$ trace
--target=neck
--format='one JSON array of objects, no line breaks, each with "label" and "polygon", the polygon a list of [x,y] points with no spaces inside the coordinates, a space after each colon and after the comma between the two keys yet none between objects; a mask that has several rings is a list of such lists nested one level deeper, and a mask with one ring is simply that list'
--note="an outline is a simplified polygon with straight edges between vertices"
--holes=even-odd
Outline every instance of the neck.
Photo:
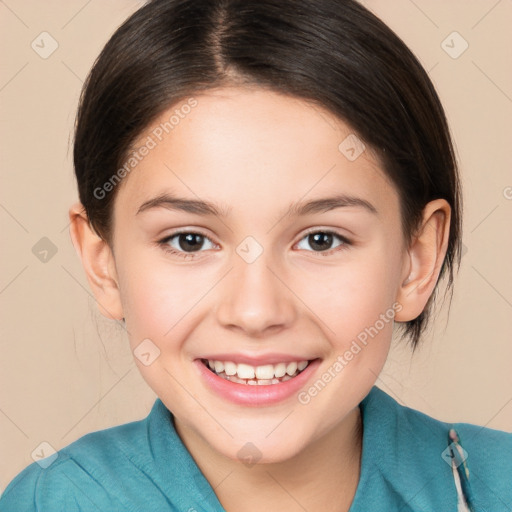
[{"label": "neck", "polygon": [[359,407],[355,407],[340,424],[292,458],[278,463],[258,464],[248,467],[239,462],[225,457],[214,450],[193,432],[182,425],[175,419],[175,424],[177,432],[211,486],[226,511],[249,512],[265,510],[285,510],[289,512],[317,512],[347,512],[353,500],[359,481],[362,445],[362,421]]}]

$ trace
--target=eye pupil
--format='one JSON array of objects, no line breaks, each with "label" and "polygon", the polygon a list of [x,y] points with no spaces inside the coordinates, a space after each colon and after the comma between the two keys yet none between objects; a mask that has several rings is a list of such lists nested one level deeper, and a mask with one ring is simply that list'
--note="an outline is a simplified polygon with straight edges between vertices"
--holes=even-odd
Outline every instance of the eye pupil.
[{"label": "eye pupil", "polygon": [[[184,234],[180,234],[178,238],[180,248],[185,251],[192,249],[192,251],[195,249],[200,248],[203,242],[203,236],[199,234],[189,233]],[[185,244],[181,242],[185,239]]]},{"label": "eye pupil", "polygon": [[323,250],[327,249],[331,246],[333,238],[332,234],[321,232],[317,232],[309,235],[309,242],[312,248],[316,248],[319,250]]}]

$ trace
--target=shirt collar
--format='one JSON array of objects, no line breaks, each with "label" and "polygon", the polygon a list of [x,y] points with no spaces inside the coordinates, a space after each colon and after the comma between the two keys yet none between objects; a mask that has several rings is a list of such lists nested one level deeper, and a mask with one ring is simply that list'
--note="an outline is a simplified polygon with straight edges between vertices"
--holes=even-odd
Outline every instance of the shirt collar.
[{"label": "shirt collar", "polygon": [[[444,461],[441,455],[446,446],[446,430],[441,423],[426,415],[403,406],[379,388],[374,386],[360,404],[363,432],[360,480],[349,512],[356,512],[372,510],[399,510],[403,512],[428,508],[434,510],[453,509],[448,498],[453,492],[453,479],[450,466]],[[148,437],[152,459],[157,468],[158,485],[178,510],[206,510],[219,512],[224,510],[213,490],[179,437],[174,427],[173,416],[160,399],[156,399],[148,419]]]}]

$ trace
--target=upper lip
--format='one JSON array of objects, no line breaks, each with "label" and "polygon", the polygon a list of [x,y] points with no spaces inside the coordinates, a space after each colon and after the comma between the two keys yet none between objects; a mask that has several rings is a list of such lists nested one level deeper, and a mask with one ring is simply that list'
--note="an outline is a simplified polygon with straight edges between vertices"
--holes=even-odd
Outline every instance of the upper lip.
[{"label": "upper lip", "polygon": [[260,355],[236,354],[230,353],[232,354],[210,354],[202,357],[199,359],[209,360],[224,361],[222,362],[230,361],[236,364],[246,364],[252,366],[260,366],[272,364],[306,361],[310,361],[316,358],[284,354],[280,354],[276,353]]}]

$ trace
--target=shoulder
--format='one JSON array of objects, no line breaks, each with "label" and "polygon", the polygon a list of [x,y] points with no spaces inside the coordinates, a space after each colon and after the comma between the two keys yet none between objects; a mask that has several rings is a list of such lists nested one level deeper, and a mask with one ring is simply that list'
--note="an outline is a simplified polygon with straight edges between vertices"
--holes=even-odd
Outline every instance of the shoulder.
[{"label": "shoulder", "polygon": [[454,423],[450,426],[455,429],[459,438],[469,473],[469,482],[475,502],[483,510],[489,510],[487,503],[492,499],[495,504],[493,510],[512,510],[512,433],[467,423]]},{"label": "shoulder", "polygon": [[419,411],[401,404],[379,388],[374,387],[361,404],[364,416],[366,416],[369,442],[376,447],[379,454],[375,459],[381,473],[385,475],[386,485],[392,487],[404,496],[413,496],[415,489],[418,493],[413,500],[422,506],[428,503],[437,503],[435,493],[440,494],[440,498],[445,499],[448,492],[453,500],[455,485],[451,461],[449,432],[452,428],[457,432],[463,452],[465,465],[469,473],[469,486],[476,504],[481,506],[481,510],[512,510],[512,433],[467,423],[441,421]]},{"label": "shoulder", "polygon": [[0,512],[26,512],[40,510],[117,510],[123,507],[123,489],[115,492],[114,480],[121,472],[128,482],[142,469],[148,450],[146,444],[149,415],[147,418],[87,434],[49,457],[33,463],[20,472],[9,484],[0,498]]},{"label": "shoulder", "polygon": [[[371,411],[371,416],[378,415],[393,431],[403,433],[408,431],[419,435],[419,442],[423,439],[430,439],[440,437],[447,442],[449,429],[456,429],[460,436],[462,445],[476,452],[485,450],[489,454],[499,455],[508,460],[508,464],[512,463],[512,433],[468,423],[442,421],[432,417],[418,410],[403,405],[379,388],[374,387],[361,405]],[[485,463],[484,458],[474,461]]]},{"label": "shoulder", "polygon": [[160,510],[223,510],[214,492],[175,431],[172,415],[160,399],[156,399],[151,411],[145,419],[87,434],[58,452],[56,458],[44,468],[44,459],[25,468],[9,485],[0,499],[0,512],[25,512],[48,511],[82,512],[94,510],[106,510],[113,512]]},{"label": "shoulder", "polygon": [[469,423],[441,421],[417,410],[399,404],[395,401],[396,414],[402,419],[404,428],[412,432],[421,433],[423,438],[428,438],[434,435],[441,435],[447,446],[451,443],[448,437],[448,433],[451,429],[455,429],[459,437],[461,446],[465,449],[465,458],[474,470],[483,471],[487,474],[494,476],[502,471],[506,471],[506,475],[512,475],[512,433]]}]

